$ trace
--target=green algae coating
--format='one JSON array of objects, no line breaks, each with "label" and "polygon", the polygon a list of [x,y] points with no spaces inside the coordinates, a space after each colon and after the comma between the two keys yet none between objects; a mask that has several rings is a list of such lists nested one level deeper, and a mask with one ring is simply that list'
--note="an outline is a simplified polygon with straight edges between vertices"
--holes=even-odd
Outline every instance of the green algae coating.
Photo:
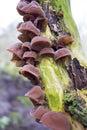
[{"label": "green algae coating", "polygon": [[52,58],[46,57],[44,58],[42,58],[40,64],[39,63],[39,67],[41,74],[41,76],[44,88],[44,92],[45,92],[48,103],[51,110],[58,111],[62,112],[63,108],[62,104],[63,94],[63,87],[61,83],[60,82],[59,75],[60,77],[60,72],[58,70],[57,66]]}]

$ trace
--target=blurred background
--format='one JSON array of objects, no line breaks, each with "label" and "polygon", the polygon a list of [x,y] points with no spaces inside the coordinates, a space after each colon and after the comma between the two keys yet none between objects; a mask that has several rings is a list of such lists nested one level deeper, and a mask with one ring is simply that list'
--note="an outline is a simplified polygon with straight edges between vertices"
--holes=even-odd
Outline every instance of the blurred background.
[{"label": "blurred background", "polygon": [[[16,29],[18,23],[22,21],[22,19],[19,15],[16,10],[16,6],[19,0],[17,0],[11,1],[13,0],[2,1],[0,0],[0,130],[4,130],[2,129],[9,130],[33,130],[47,130],[49,129],[36,123],[35,122],[33,118],[29,115],[29,112],[33,106],[32,105],[32,104],[28,99],[23,96],[32,86],[29,82],[18,74],[18,68],[16,68],[14,64],[10,62],[11,56],[7,51],[6,49],[9,48],[10,45],[15,43],[19,41],[17,39],[18,33]],[[77,27],[79,31],[80,36],[82,45],[85,53],[87,54],[87,10],[87,0],[71,0],[71,8],[73,17],[77,25]]]}]

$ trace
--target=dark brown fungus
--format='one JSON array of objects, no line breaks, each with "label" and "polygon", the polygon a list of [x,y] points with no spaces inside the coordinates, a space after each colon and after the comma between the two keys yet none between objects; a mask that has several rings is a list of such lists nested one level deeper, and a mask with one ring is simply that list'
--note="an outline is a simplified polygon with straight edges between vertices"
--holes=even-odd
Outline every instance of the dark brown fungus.
[{"label": "dark brown fungus", "polygon": [[22,49],[25,51],[30,51],[31,50],[30,43],[28,42],[24,42],[22,45]]},{"label": "dark brown fungus", "polygon": [[17,10],[20,15],[30,14],[36,16],[45,17],[45,14],[41,7],[39,5],[36,1],[32,1],[31,3],[27,3],[24,1],[20,1],[17,6]]},{"label": "dark brown fungus", "polygon": [[18,4],[16,10],[17,8],[18,13],[21,15],[25,15],[25,12],[23,11],[24,9],[28,4],[25,0],[21,0]]},{"label": "dark brown fungus", "polygon": [[20,60],[21,60],[18,56],[13,53],[11,60],[11,61],[15,63]]},{"label": "dark brown fungus", "polygon": [[69,122],[66,116],[62,113],[55,112],[51,111],[50,111],[46,113],[41,117],[41,118],[40,122],[53,130],[71,130],[71,127]]},{"label": "dark brown fungus", "polygon": [[13,44],[10,48],[6,49],[10,52],[13,53],[18,50],[18,51],[21,50],[22,43],[15,43],[17,44]]},{"label": "dark brown fungus", "polygon": [[52,44],[49,38],[41,36],[37,36],[33,38],[31,42],[31,48],[34,50],[39,51],[46,47],[51,47]]},{"label": "dark brown fungus", "polygon": [[34,22],[35,26],[39,29],[40,29],[40,31],[44,32],[46,29],[48,23],[48,19],[47,18],[43,18],[37,17]]},{"label": "dark brown fungus", "polygon": [[34,22],[35,18],[34,16],[29,14],[25,14],[23,17],[23,21],[26,22],[26,21],[30,21]]},{"label": "dark brown fungus", "polygon": [[[28,13],[35,16],[45,17],[45,14],[41,7],[38,5],[36,5],[38,4],[32,1],[29,5],[29,6],[26,11],[26,13]],[[30,6],[30,4],[31,4],[31,5]]]},{"label": "dark brown fungus", "polygon": [[51,48],[45,48],[40,51],[40,56],[45,56],[46,55],[47,56],[54,57],[54,50]]},{"label": "dark brown fungus", "polygon": [[21,24],[18,28],[18,32],[19,31],[25,35],[31,38],[33,38],[35,36],[39,36],[40,34],[40,30],[34,26],[34,24],[30,21],[26,22],[25,22]]},{"label": "dark brown fungus", "polygon": [[67,35],[66,35],[59,37],[57,42],[57,46],[60,47],[66,46],[73,42],[74,41],[72,37]]},{"label": "dark brown fungus", "polygon": [[30,41],[30,38],[23,34],[20,34],[18,37],[18,39],[22,42],[26,42]]},{"label": "dark brown fungus", "polygon": [[41,106],[34,108],[30,113],[35,119],[39,121],[43,115],[49,111],[50,110],[46,107],[48,106],[42,106],[41,104]]},{"label": "dark brown fungus", "polygon": [[40,86],[34,86],[29,92],[24,95],[27,96],[28,96],[35,106],[37,105],[41,105],[45,104],[44,96],[45,96],[43,91],[42,90]]},{"label": "dark brown fungus", "polygon": [[13,45],[8,49],[7,50],[12,53],[13,53],[13,57],[12,57],[11,61],[15,62],[16,61],[22,59],[23,53],[24,53],[22,49],[21,48],[22,44],[21,43],[17,43]]},{"label": "dark brown fungus", "polygon": [[23,56],[23,59],[28,58],[33,58],[35,61],[37,58],[37,54],[33,51],[26,51]]},{"label": "dark brown fungus", "polygon": [[32,0],[29,4],[29,6],[31,6],[35,4],[35,5],[39,6],[39,4],[36,0]]},{"label": "dark brown fungus", "polygon": [[24,76],[30,80],[31,80],[31,83],[35,85],[39,84],[40,80],[40,73],[39,69],[30,64],[26,65],[25,64],[19,72],[19,74],[23,75]]},{"label": "dark brown fungus", "polygon": [[34,61],[35,62],[37,58],[37,54],[33,51],[26,51],[23,56],[23,59],[26,59],[26,63],[29,64],[29,63],[34,65]]},{"label": "dark brown fungus", "polygon": [[16,62],[16,66],[18,67],[22,67],[26,64],[24,60],[20,60]]},{"label": "dark brown fungus", "polygon": [[56,60],[60,60],[58,59],[66,57],[68,56],[71,56],[71,54],[70,50],[69,50],[66,48],[62,48],[58,50],[57,50],[54,55],[54,59]]}]

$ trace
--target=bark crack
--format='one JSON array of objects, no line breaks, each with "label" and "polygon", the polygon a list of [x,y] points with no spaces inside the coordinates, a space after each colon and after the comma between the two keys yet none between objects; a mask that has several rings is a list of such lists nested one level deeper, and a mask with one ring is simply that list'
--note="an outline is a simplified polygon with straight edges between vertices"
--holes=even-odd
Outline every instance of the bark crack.
[{"label": "bark crack", "polygon": [[73,84],[73,88],[76,89],[87,89],[87,69],[80,65],[79,60],[78,62],[77,58],[73,58],[75,59],[71,60],[69,66],[68,65],[67,70],[71,79]]}]

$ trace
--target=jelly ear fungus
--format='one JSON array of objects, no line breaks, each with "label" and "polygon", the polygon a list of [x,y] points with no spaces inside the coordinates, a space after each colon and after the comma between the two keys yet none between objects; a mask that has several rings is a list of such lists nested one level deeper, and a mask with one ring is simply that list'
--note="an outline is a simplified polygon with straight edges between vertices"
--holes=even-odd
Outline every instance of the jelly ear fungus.
[{"label": "jelly ear fungus", "polygon": [[[68,130],[70,130],[70,127],[69,122],[66,117],[61,113],[59,113],[51,112],[47,102],[46,96],[43,90],[44,87],[43,87],[40,74],[40,70],[38,68],[35,63],[36,61],[40,61],[41,58],[46,57],[50,57],[54,59],[55,60],[57,60],[62,57],[70,55],[69,51],[67,51],[67,49],[58,50],[58,55],[56,49],[56,53],[53,47],[52,49],[52,42],[49,37],[43,36],[42,37],[41,32],[45,32],[48,25],[48,19],[45,14],[45,13],[41,7],[37,2],[41,2],[40,1],[24,0],[20,0],[20,1],[17,6],[17,10],[19,14],[23,16],[23,18],[24,22],[20,23],[17,28],[18,31],[22,33],[18,36],[18,39],[23,43],[15,45],[12,48],[8,49],[9,51],[13,53],[13,56],[16,56],[16,66],[21,67],[19,74],[20,74],[29,79],[30,81],[34,86],[29,92],[24,95],[29,97],[35,107],[31,112],[31,114],[36,120],[37,121],[46,125],[54,130],[57,130],[57,127],[59,127],[58,129],[64,130],[64,128]],[[62,128],[62,122],[65,122],[65,124]],[[58,115],[57,118],[58,118],[56,121],[56,114]],[[55,124],[57,123],[58,120],[58,124]],[[52,118],[55,117],[54,119]],[[57,122],[55,123],[52,122]]]},{"label": "jelly ear fungus", "polygon": [[[77,75],[78,79],[78,83],[82,83],[82,81],[81,80],[84,80],[84,85],[85,83],[85,78],[87,75],[83,77],[83,79],[81,79],[82,76],[83,75],[80,70],[82,69],[79,62],[78,61],[79,71],[80,72],[76,71],[77,63],[75,59],[72,59],[73,52],[70,46],[72,44],[73,44],[74,40],[73,36],[67,31],[66,30],[65,26],[66,26],[63,20],[64,16],[64,14],[60,6],[58,12],[51,8],[56,4],[56,1],[51,2],[53,1],[50,0],[50,3],[41,1],[39,0],[20,0],[17,6],[17,10],[20,15],[23,16],[23,22],[22,22],[18,25],[17,30],[21,33],[18,37],[18,38],[21,42],[14,45],[10,48],[7,50],[13,54],[13,59],[12,57],[11,61],[15,62],[17,67],[21,67],[19,74],[20,74],[27,78],[34,86],[30,91],[25,94],[32,102],[34,106],[34,108],[31,112],[31,114],[38,122],[43,124],[52,129],[53,130],[74,130],[76,129],[72,129],[72,123],[65,112],[61,107],[61,111],[52,109],[54,106],[58,106],[58,101],[56,105],[54,102],[58,100],[57,99],[62,101],[62,98],[60,99],[62,92],[63,94],[61,87],[55,85],[58,85],[54,82],[56,81],[61,84],[58,79],[53,80],[54,76],[56,78],[59,76],[59,80],[61,76],[59,75],[57,74],[61,74],[57,67],[58,64],[57,61],[61,61],[61,59],[68,57],[70,57],[70,62],[69,66],[67,66],[66,70],[73,83],[73,79],[75,79],[76,80],[74,76]],[[47,70],[48,72],[50,69],[50,75],[45,75],[45,79],[44,80],[43,76]],[[54,67],[53,69],[51,65],[49,68],[49,66],[52,62]],[[42,5],[46,5],[46,7],[41,7],[41,3],[42,3]],[[39,67],[41,63],[43,63],[42,68]],[[44,82],[48,82],[47,86],[45,86]],[[51,102],[53,106],[53,107],[49,107],[52,106],[48,103]],[[46,66],[45,67],[44,63],[47,62]],[[44,73],[44,68],[46,69]],[[84,73],[87,72],[86,69]],[[53,74],[53,79],[51,74]],[[81,90],[81,86],[80,84],[80,88]],[[61,94],[59,93],[61,90]],[[55,95],[56,95],[56,99],[55,99]],[[52,4],[52,6],[49,5]],[[51,85],[53,84],[54,86]]]}]

